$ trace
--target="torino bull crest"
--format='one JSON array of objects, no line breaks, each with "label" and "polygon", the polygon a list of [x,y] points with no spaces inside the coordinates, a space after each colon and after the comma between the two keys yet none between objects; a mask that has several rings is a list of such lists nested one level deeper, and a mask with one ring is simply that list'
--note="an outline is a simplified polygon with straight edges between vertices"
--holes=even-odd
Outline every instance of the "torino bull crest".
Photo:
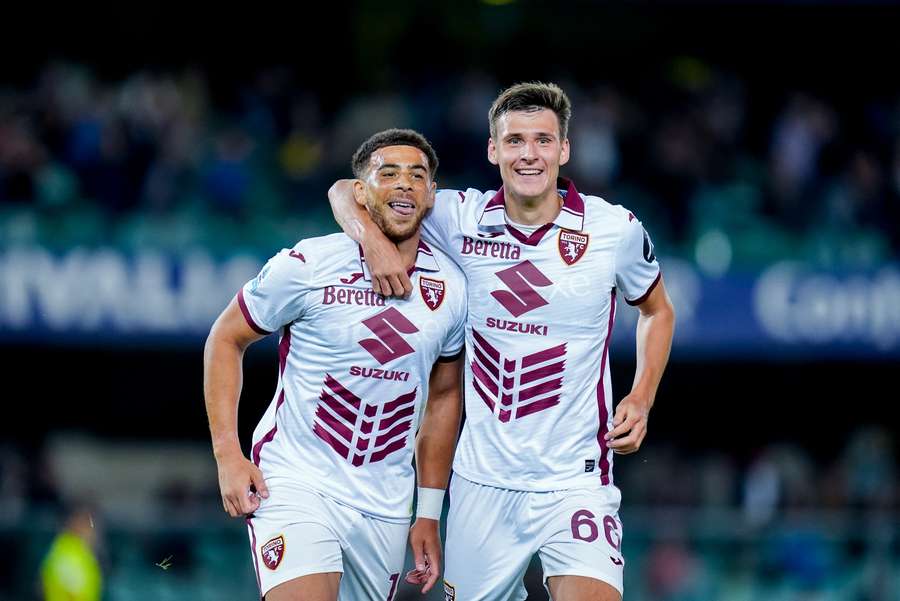
[{"label": "torino bull crest", "polygon": [[567,230],[560,230],[558,241],[558,247],[560,255],[564,262],[568,265],[572,265],[582,258],[586,251],[589,241],[589,235],[584,233],[579,233]]}]

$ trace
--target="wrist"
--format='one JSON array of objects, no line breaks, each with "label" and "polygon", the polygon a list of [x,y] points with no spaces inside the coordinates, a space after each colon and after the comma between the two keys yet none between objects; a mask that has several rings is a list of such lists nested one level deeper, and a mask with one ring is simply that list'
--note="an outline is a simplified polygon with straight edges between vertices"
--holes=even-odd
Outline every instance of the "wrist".
[{"label": "wrist", "polygon": [[444,489],[417,487],[416,519],[422,518],[434,520],[440,520],[443,509],[443,502],[445,493]]},{"label": "wrist", "polygon": [[213,444],[213,453],[216,460],[219,461],[230,458],[236,455],[243,457],[239,442],[236,436],[229,436],[218,439],[214,439]]}]

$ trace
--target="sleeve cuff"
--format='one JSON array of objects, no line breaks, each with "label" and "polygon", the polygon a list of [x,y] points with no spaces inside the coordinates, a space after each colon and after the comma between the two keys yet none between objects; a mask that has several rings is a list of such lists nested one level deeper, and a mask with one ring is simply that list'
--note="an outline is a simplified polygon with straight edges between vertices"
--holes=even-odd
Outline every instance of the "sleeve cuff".
[{"label": "sleeve cuff", "polygon": [[240,309],[248,325],[257,333],[263,335],[268,335],[272,333],[260,327],[254,320],[246,304],[244,297],[244,291],[242,287],[238,293],[237,298]]},{"label": "sleeve cuff", "polygon": [[625,298],[627,304],[634,306],[639,305],[646,301],[660,281],[661,277],[661,270],[652,283],[642,296],[641,295],[638,299],[632,300]]},{"label": "sleeve cuff", "polygon": [[463,345],[455,354],[449,355],[439,356],[436,362],[443,363],[451,363],[457,360],[462,357],[465,351],[465,346]]}]

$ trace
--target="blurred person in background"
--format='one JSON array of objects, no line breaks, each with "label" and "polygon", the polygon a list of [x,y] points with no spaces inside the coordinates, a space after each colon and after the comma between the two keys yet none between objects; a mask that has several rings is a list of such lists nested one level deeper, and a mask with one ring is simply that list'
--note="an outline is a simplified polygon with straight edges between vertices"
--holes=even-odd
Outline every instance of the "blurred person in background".
[{"label": "blurred person in background", "polygon": [[62,532],[54,539],[41,565],[41,577],[44,601],[100,601],[103,583],[100,564],[96,552],[99,541],[99,534],[93,517],[94,513],[89,505],[76,505],[68,511]]},{"label": "blurred person in background", "polygon": [[[272,258],[255,278],[244,286],[212,327],[205,351],[205,395],[224,509],[231,517],[246,516],[260,592],[267,600],[385,600],[396,594],[408,534],[417,567],[406,578],[428,592],[440,574],[439,521],[461,414],[460,385],[466,307],[465,278],[450,258],[420,242],[419,223],[434,200],[437,155],[422,135],[410,130],[386,130],[371,137],[354,153],[355,199],[396,245],[418,293],[407,299],[386,299],[371,292],[367,261],[358,244],[342,233],[302,241]],[[253,435],[252,462],[243,456],[236,433],[244,349],[275,330],[281,330],[279,389]],[[416,523],[409,529],[414,476],[418,476]],[[417,474],[412,467],[414,437]]]},{"label": "blurred person in background", "polygon": [[[579,194],[572,182],[558,177],[560,167],[569,161],[568,123],[571,115],[570,100],[556,84],[524,83],[503,90],[489,111],[488,160],[499,167],[503,185],[498,192],[442,190],[423,226],[423,234],[455,259],[468,277],[470,299],[466,338],[466,421],[456,454],[447,527],[447,566],[444,583],[447,600],[526,599],[523,576],[534,553],[540,554],[545,583],[554,601],[621,600],[623,587],[622,526],[618,516],[621,495],[612,478],[612,453],[634,453],[644,439],[649,411],[669,356],[675,318],[649,236],[633,213],[595,197]],[[338,223],[361,244],[372,269],[375,292],[402,296],[413,291],[397,248],[352,199],[350,181],[337,183],[328,194]],[[632,392],[621,400],[613,417],[611,380],[607,364],[617,293],[639,308],[637,366]]]}]

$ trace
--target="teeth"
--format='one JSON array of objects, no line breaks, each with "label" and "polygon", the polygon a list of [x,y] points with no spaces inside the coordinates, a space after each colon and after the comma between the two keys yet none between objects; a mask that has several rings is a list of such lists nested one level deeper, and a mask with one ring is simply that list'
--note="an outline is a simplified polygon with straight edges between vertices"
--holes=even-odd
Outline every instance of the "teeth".
[{"label": "teeth", "polygon": [[413,208],[413,205],[409,203],[397,202],[391,202],[388,206],[395,207]]},{"label": "teeth", "polygon": [[522,175],[537,175],[541,173],[541,171],[539,170],[519,170],[518,173]]}]

